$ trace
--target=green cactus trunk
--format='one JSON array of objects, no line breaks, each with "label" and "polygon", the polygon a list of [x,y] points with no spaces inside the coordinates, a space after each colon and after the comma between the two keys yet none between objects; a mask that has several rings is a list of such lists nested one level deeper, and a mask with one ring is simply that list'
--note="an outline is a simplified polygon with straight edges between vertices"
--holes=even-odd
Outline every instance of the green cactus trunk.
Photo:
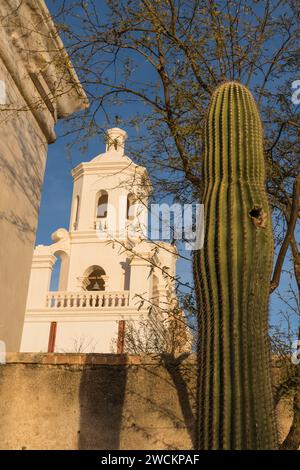
[{"label": "green cactus trunk", "polygon": [[268,334],[268,301],[273,258],[273,241],[271,220],[265,187],[265,170],[262,127],[255,101],[247,88],[238,83],[229,82],[220,86],[213,94],[206,121],[204,144],[204,164],[203,171],[204,185],[205,237],[204,248],[194,253],[194,272],[197,298],[199,303],[198,386],[198,449],[275,449],[278,445],[273,405]]}]

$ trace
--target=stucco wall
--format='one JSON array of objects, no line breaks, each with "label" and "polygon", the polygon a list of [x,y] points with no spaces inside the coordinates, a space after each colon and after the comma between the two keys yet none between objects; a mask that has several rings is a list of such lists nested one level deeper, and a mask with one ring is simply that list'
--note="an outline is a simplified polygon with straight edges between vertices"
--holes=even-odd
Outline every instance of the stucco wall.
[{"label": "stucco wall", "polygon": [[26,104],[0,58],[0,76],[5,77],[7,101],[11,106],[6,106],[7,110],[0,109],[0,238],[0,296],[1,300],[0,315],[0,339],[5,340],[7,349],[11,351],[18,351],[21,337],[30,272],[38,215],[40,196],[46,159],[47,147],[46,139],[33,115],[29,112],[17,112],[8,108],[20,108]]},{"label": "stucco wall", "polygon": [[0,75],[1,85],[5,92],[1,97],[0,108],[0,296],[1,300],[0,313],[0,340],[5,341],[7,351],[18,351],[20,344],[37,222],[40,199],[47,153],[47,145],[55,140],[54,124],[57,120],[87,106],[86,97],[59,38],[46,6],[44,0],[0,0],[0,43]]},{"label": "stucco wall", "polygon": [[0,366],[0,449],[157,449],[192,449],[192,440],[194,417],[194,397],[196,372],[195,359],[192,355],[182,360],[175,366],[169,363],[164,364],[163,358],[113,355],[57,354],[21,354],[10,355],[8,364]]},{"label": "stucco wall", "polygon": [[179,401],[188,402],[186,379],[189,374],[194,375],[194,364],[187,361],[184,369],[185,381],[179,374],[172,376],[154,357],[141,359],[137,357],[123,358],[117,355],[47,355],[20,354],[10,358],[10,362],[0,366],[0,449],[126,449],[179,449],[191,447],[191,439],[187,426],[192,427],[192,413],[190,407],[185,405],[185,418]]}]

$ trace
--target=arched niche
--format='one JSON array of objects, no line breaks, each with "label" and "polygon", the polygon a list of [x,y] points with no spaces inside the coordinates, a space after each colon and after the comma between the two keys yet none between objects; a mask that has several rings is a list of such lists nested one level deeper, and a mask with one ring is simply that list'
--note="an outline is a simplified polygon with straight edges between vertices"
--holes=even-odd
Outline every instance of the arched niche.
[{"label": "arched niche", "polygon": [[82,285],[83,289],[89,291],[104,291],[105,289],[106,274],[104,270],[101,266],[95,265],[93,265],[86,270],[84,274]]},{"label": "arched niche", "polygon": [[127,220],[131,221],[134,220],[134,219],[136,215],[136,197],[134,194],[130,193],[127,196],[127,203],[126,216]]},{"label": "arched niche", "polygon": [[107,217],[108,205],[108,195],[107,191],[103,190],[101,190],[97,193],[96,198],[96,218],[98,219],[102,219]]},{"label": "arched niche", "polygon": [[76,230],[78,229],[79,216],[79,212],[80,200],[79,195],[77,195],[74,202],[74,216],[73,225],[73,229]]}]

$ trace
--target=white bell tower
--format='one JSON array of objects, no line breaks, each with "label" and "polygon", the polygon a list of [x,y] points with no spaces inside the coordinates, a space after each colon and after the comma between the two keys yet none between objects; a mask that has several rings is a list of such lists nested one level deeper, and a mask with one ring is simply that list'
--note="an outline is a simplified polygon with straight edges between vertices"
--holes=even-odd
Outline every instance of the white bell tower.
[{"label": "white bell tower", "polygon": [[[128,321],[137,323],[147,317],[151,305],[155,304],[158,310],[161,303],[165,310],[166,298],[174,298],[174,284],[170,279],[175,278],[176,248],[163,242],[154,245],[148,238],[148,199],[152,189],[146,168],[135,164],[125,153],[126,131],[117,128],[107,130],[106,141],[106,151],[87,162],[82,162],[72,170],[73,192],[69,226],[69,230],[62,228],[52,234],[53,244],[49,246],[38,245],[34,253],[21,350],[25,351],[72,352],[124,352],[124,332]],[[61,258],[61,265],[58,291],[50,292],[51,273],[57,256]],[[168,267],[171,278],[167,281],[160,266]]]},{"label": "white bell tower", "polygon": [[114,238],[124,237],[130,228],[132,233],[137,230],[141,234],[147,235],[147,220],[148,216],[147,201],[152,188],[145,168],[137,165],[123,153],[127,134],[124,130],[114,128],[107,131],[106,142],[106,152],[96,157],[88,163],[82,163],[73,170],[74,187],[69,231],[85,231],[97,229],[99,236]]}]

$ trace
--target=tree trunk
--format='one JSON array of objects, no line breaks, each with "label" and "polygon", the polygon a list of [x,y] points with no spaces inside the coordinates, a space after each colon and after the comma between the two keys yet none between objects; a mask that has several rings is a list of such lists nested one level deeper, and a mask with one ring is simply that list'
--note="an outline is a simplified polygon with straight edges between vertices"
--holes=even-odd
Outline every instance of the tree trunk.
[{"label": "tree trunk", "polygon": [[[283,442],[280,447],[281,450],[298,450],[300,446],[300,381],[294,396],[293,405],[293,421],[289,432],[287,436]],[[300,374],[298,374],[299,378],[300,380]],[[300,367],[300,365],[297,366]]]}]

